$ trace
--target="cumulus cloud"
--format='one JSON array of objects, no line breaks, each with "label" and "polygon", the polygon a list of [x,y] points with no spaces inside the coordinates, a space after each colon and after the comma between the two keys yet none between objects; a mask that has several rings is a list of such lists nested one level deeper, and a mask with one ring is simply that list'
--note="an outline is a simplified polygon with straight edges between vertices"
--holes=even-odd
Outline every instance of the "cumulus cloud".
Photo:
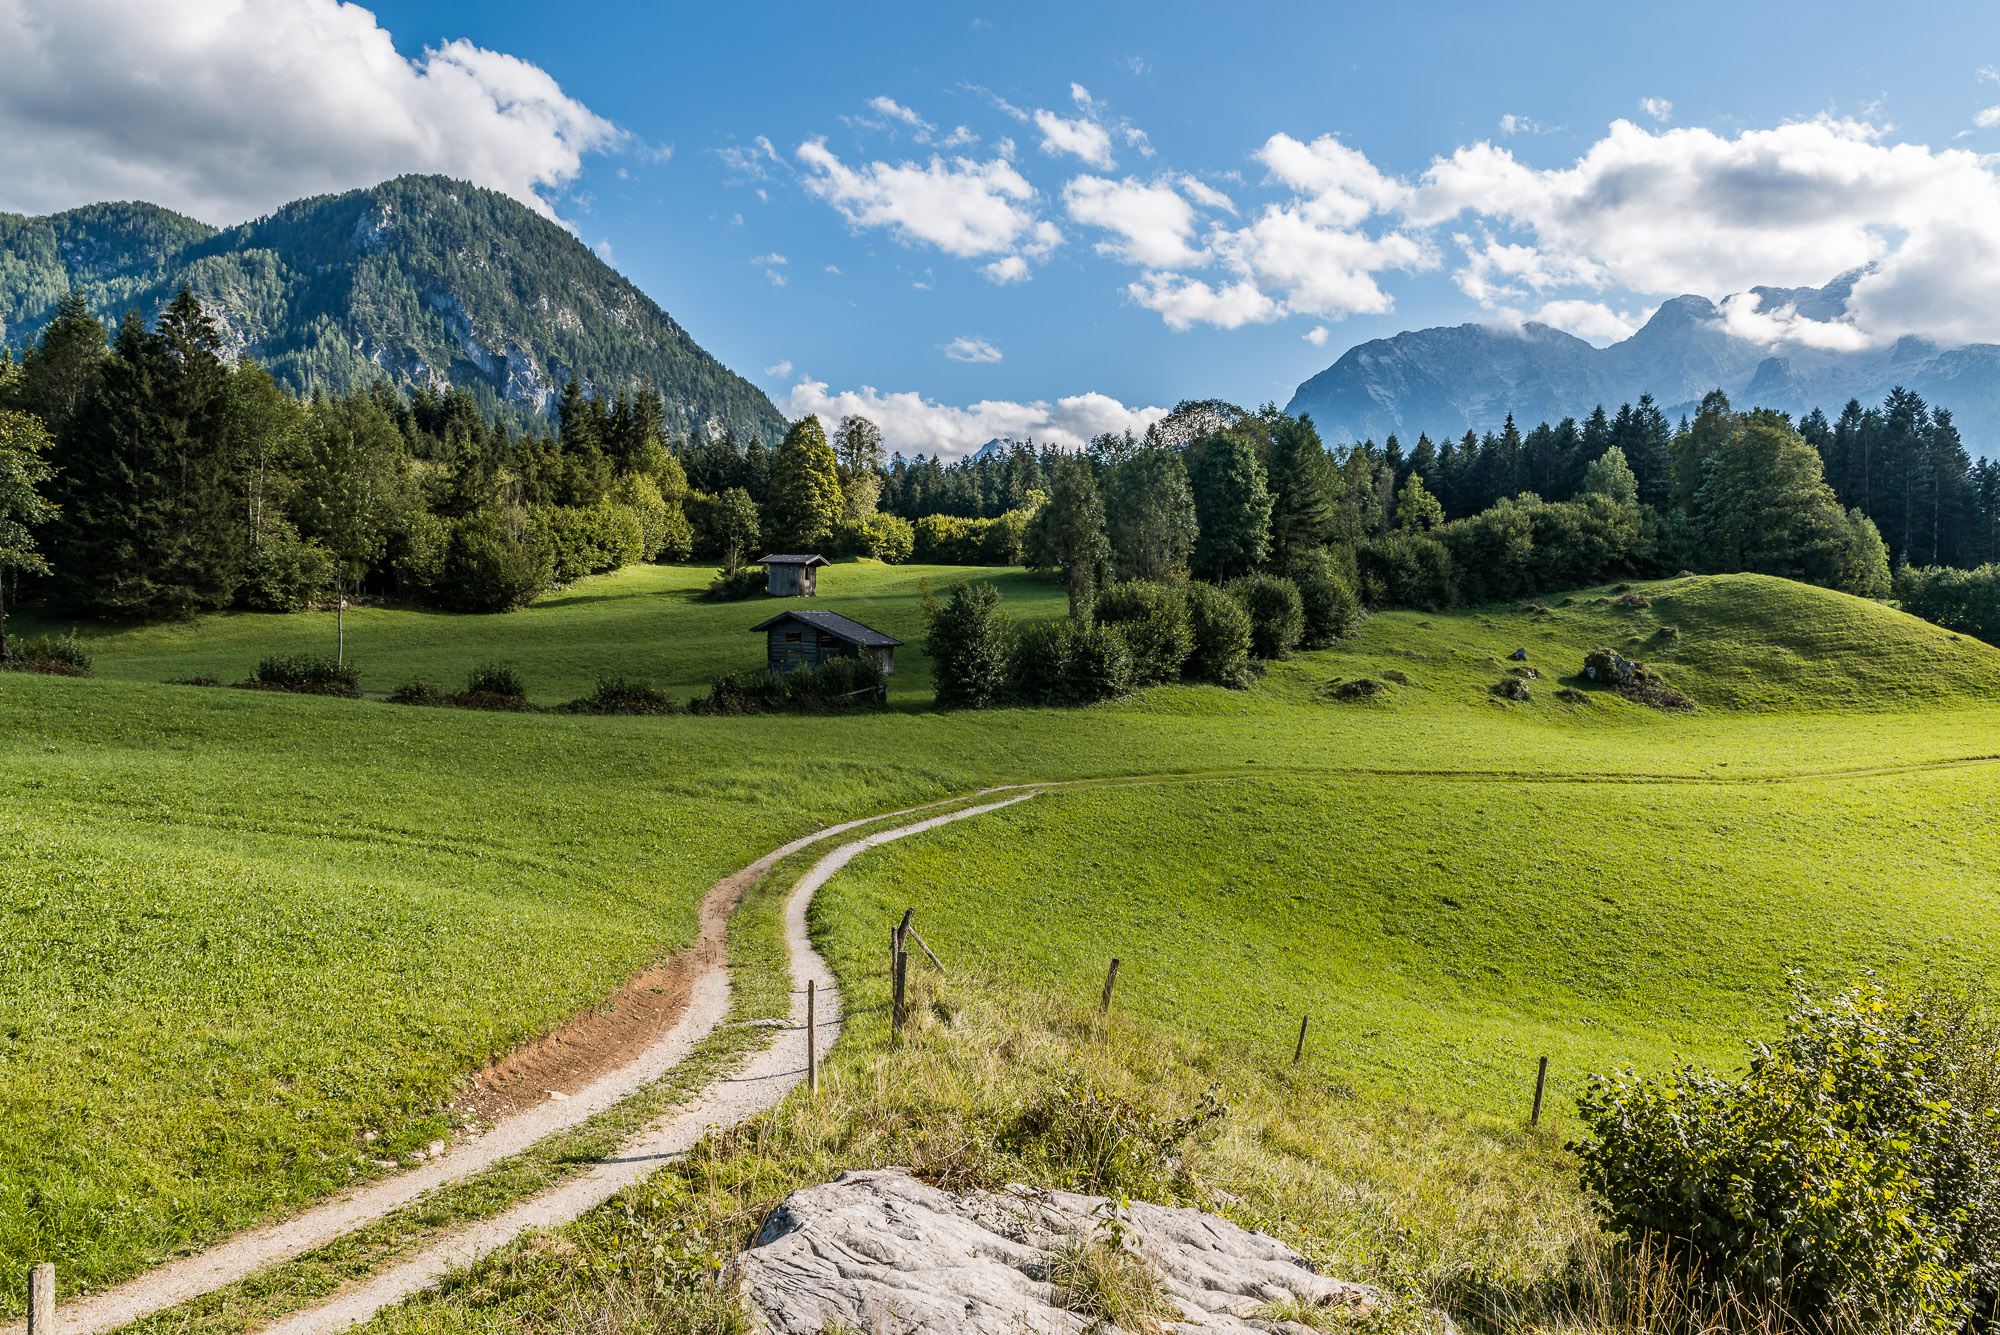
[{"label": "cumulus cloud", "polygon": [[301,196],[369,185],[405,172],[443,173],[503,192],[553,218],[552,195],[579,175],[585,156],[630,143],[624,132],[565,92],[545,70],[515,57],[455,39],[406,60],[366,8],[333,0],[66,0],[60,4],[0,0],[0,50],[7,51],[7,74],[0,82],[0,208],[39,213],[104,199],[145,199],[221,225],[241,221]]},{"label": "cumulus cloud", "polygon": [[1674,104],[1668,99],[1657,97],[1648,97],[1640,99],[1639,108],[1648,116],[1657,122],[1665,122],[1671,118]]},{"label": "cumulus cloud", "polygon": [[1316,347],[1324,347],[1330,336],[1330,331],[1323,325],[1317,325],[1302,336],[1303,340],[1308,342]]},{"label": "cumulus cloud", "polygon": [[1170,327],[1183,331],[1200,322],[1231,330],[1247,324],[1272,322],[1285,315],[1285,308],[1247,280],[1217,286],[1175,273],[1149,272],[1127,287],[1128,296],[1137,303],[1159,313]]},{"label": "cumulus cloud", "polygon": [[1982,129],[1993,127],[2000,124],[2000,104],[1980,110],[1974,117],[1975,124]]},{"label": "cumulus cloud", "polygon": [[1561,299],[1545,303],[1530,319],[1570,333],[1600,346],[1628,338],[1652,312],[1646,311],[1635,317],[1628,312],[1615,311],[1602,302],[1574,299]]},{"label": "cumulus cloud", "polygon": [[788,378],[794,369],[792,363],[788,360],[781,360],[775,364],[764,368],[764,372],[767,376],[780,379]]},{"label": "cumulus cloud", "polygon": [[1502,116],[1499,123],[1501,134],[1509,136],[1520,134],[1536,136],[1554,133],[1560,130],[1561,126],[1545,127],[1530,117],[1509,113]]},{"label": "cumulus cloud", "polygon": [[853,227],[883,227],[905,245],[929,245],[958,258],[1000,257],[984,267],[988,277],[997,282],[1017,281],[1028,276],[1028,260],[1045,258],[1063,239],[1054,224],[1036,215],[1037,192],[1015,168],[1004,161],[933,157],[927,163],[874,161],[850,168],[819,140],[810,140],[795,150],[806,171],[807,190],[833,206]]},{"label": "cumulus cloud", "polygon": [[1003,355],[1000,349],[988,340],[970,336],[960,336],[942,347],[943,355],[952,360],[973,364],[996,363],[1002,360]]},{"label": "cumulus cloud", "polygon": [[1070,217],[1079,223],[1113,233],[1111,238],[1097,244],[1096,251],[1147,268],[1178,268],[1201,263],[1202,255],[1191,245],[1195,224],[1195,208],[1168,182],[1143,183],[1129,177],[1119,181],[1081,175],[1064,187],[1063,200]]},{"label": "cumulus cloud", "polygon": [[1047,109],[1038,109],[1034,114],[1034,122],[1042,137],[1040,145],[1041,151],[1052,156],[1073,154],[1092,166],[1108,170],[1116,165],[1110,133],[1087,117],[1065,118]]},{"label": "cumulus cloud", "polygon": [[1168,411],[1158,406],[1132,408],[1109,396],[1095,392],[1048,401],[983,400],[963,407],[943,404],[914,392],[883,392],[869,385],[833,393],[826,382],[801,379],[784,398],[781,407],[792,419],[815,413],[828,422],[853,414],[866,415],[882,429],[885,445],[892,451],[952,458],[971,453],[990,438],[1033,439],[1071,451],[1082,448],[1097,434],[1130,430],[1139,435]]}]

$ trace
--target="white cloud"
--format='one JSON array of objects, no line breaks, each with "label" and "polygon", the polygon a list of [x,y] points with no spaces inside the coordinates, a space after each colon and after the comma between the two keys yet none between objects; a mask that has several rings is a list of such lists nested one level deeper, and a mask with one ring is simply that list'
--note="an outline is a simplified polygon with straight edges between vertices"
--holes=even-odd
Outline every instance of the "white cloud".
[{"label": "white cloud", "polygon": [[1562,299],[1545,303],[1530,319],[1570,333],[1600,346],[1628,338],[1652,312],[1647,311],[1635,318],[1631,314],[1613,310],[1605,303],[1578,299]]},{"label": "white cloud", "polygon": [[787,285],[788,280],[786,275],[781,270],[774,268],[765,269],[765,275],[772,286],[781,287]]},{"label": "white cloud", "polygon": [[988,340],[970,336],[960,336],[943,346],[942,350],[947,358],[961,362],[979,364],[1001,362],[1003,354],[1000,349]]},{"label": "white cloud", "polygon": [[608,265],[615,265],[612,243],[608,238],[603,238],[592,248],[602,261]]},{"label": "white cloud", "polygon": [[1980,110],[1974,117],[1975,124],[1982,129],[1993,127],[2000,124],[2000,104]]},{"label": "white cloud", "polygon": [[1043,153],[1053,156],[1068,153],[1076,155],[1090,165],[1107,170],[1115,166],[1110,133],[1087,117],[1065,118],[1047,109],[1038,109],[1034,114],[1034,122],[1042,136],[1040,147]]},{"label": "white cloud", "polygon": [[947,161],[935,155],[925,164],[873,161],[854,169],[846,165],[819,140],[811,140],[795,151],[807,169],[806,189],[833,206],[854,227],[886,227],[903,245],[926,244],[960,258],[999,257],[984,270],[997,283],[1027,278],[1028,260],[1045,258],[1063,239],[1055,225],[1036,216],[1037,191],[1009,163],[997,160],[980,163],[961,156]]},{"label": "white cloud", "polygon": [[456,39],[406,60],[366,8],[333,0],[207,0],[64,0],[61,4],[0,0],[0,49],[8,54],[0,91],[0,208],[40,213],[105,199],[144,199],[221,225],[241,221],[303,196],[371,185],[404,172],[442,173],[503,192],[552,218],[551,194],[578,177],[584,157],[628,143],[625,133],[565,93],[550,74],[526,61]]},{"label": "white cloud", "polygon": [[1142,183],[1130,177],[1120,181],[1085,175],[1068,182],[1062,196],[1070,217],[1079,223],[1114,233],[1114,238],[1097,244],[1097,251],[1145,268],[1168,269],[1197,265],[1203,258],[1191,244],[1195,220],[1194,208],[1167,182]]},{"label": "white cloud", "polygon": [[1750,293],[1738,293],[1725,298],[1721,305],[1724,326],[1732,333],[1747,340],[1768,345],[1792,344],[1838,351],[1858,351],[1870,345],[1869,336],[1856,325],[1842,321],[1822,321],[1800,316],[1795,304],[1787,303],[1768,311],[1762,309],[1762,298]]},{"label": "white cloud", "polygon": [[934,127],[912,109],[902,105],[887,96],[878,96],[870,100],[868,106],[887,121],[896,121],[927,135]]},{"label": "white cloud", "polygon": [[775,364],[764,368],[764,373],[769,377],[780,379],[788,378],[794,369],[793,364],[788,360],[781,360]]},{"label": "white cloud", "polygon": [[757,265],[770,265],[783,266],[789,262],[785,255],[775,252],[771,252],[764,255],[753,257],[750,262]]},{"label": "white cloud", "polygon": [[1502,135],[1526,134],[1532,136],[1536,136],[1554,133],[1563,128],[1559,126],[1545,127],[1533,119],[1511,113],[1502,116],[1498,125]]},{"label": "white cloud", "polygon": [[1190,176],[1181,176],[1176,183],[1197,204],[1216,211],[1232,214],[1237,213],[1237,206],[1227,195]]},{"label": "white cloud", "polygon": [[1303,340],[1308,342],[1315,347],[1321,347],[1326,344],[1330,336],[1330,332],[1325,325],[1317,325],[1302,336]]},{"label": "white cloud", "polygon": [[1167,414],[1163,407],[1132,408],[1105,394],[1090,393],[1049,401],[1018,402],[990,399],[962,407],[941,404],[914,392],[884,393],[870,386],[833,393],[825,382],[800,380],[779,405],[794,420],[812,412],[828,422],[853,414],[866,415],[882,429],[886,446],[893,451],[956,457],[969,454],[990,438],[1027,438],[1066,449],[1080,449],[1095,435],[1130,430],[1138,434]]},{"label": "white cloud", "polygon": [[1131,300],[1160,313],[1169,326],[1182,331],[1199,322],[1231,330],[1252,323],[1269,323],[1285,315],[1284,307],[1263,293],[1253,282],[1240,281],[1217,288],[1200,280],[1173,273],[1149,272],[1126,288]]},{"label": "white cloud", "polygon": [[1668,99],[1657,97],[1647,97],[1640,100],[1639,107],[1649,117],[1658,122],[1665,122],[1671,118],[1674,104]]}]

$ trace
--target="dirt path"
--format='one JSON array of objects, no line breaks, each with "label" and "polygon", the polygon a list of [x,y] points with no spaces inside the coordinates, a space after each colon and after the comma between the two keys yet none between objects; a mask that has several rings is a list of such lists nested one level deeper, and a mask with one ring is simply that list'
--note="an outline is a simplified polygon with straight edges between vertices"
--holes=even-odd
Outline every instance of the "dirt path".
[{"label": "dirt path", "polygon": [[[715,884],[703,899],[697,942],[671,959],[642,973],[607,1005],[594,1008],[480,1073],[459,1106],[494,1120],[489,1130],[404,1173],[371,1181],[284,1220],[247,1231],[105,1290],[62,1304],[63,1335],[97,1335],[198,1297],[322,1246],[439,1188],[465,1179],[615,1105],[671,1070],[725,1017],[730,1000],[724,943],[727,920],[745,890],[786,856],[858,826],[926,809],[919,807],[845,822],[791,841]],[[620,1005],[635,989],[658,987],[662,1003],[644,1007]],[[25,1335],[25,1320],[0,1327],[0,1335]]]}]

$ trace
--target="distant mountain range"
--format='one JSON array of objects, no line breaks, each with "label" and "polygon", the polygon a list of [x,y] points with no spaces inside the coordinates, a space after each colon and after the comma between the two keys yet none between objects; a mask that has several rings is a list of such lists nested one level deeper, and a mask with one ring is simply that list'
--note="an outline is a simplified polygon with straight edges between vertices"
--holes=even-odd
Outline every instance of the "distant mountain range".
[{"label": "distant mountain range", "polygon": [[[1639,331],[1604,349],[1546,325],[1531,322],[1517,329],[1475,324],[1418,330],[1357,345],[1298,388],[1286,411],[1311,414],[1324,440],[1341,443],[1398,434],[1407,444],[1423,431],[1436,438],[1499,428],[1510,412],[1524,429],[1540,421],[1583,416],[1600,403],[1610,411],[1649,392],[1671,419],[1691,410],[1708,391],[1720,387],[1737,406],[1764,406],[1801,414],[1817,406],[1833,418],[1851,397],[1874,405],[1896,384],[1912,389],[1934,405],[1949,408],[1968,448],[1981,455],[2000,454],[2000,344],[1947,347],[1911,336],[1883,348],[1852,352],[1758,344],[1729,333],[1714,302],[1689,294],[1664,303]],[[1800,315],[1823,321],[1843,313],[1854,277],[1850,275],[1818,289],[1753,288],[1766,312],[1795,304]]]},{"label": "distant mountain range", "polygon": [[151,319],[186,284],[221,325],[232,352],[256,357],[282,382],[303,393],[319,385],[336,393],[383,376],[399,387],[468,387],[491,414],[520,420],[548,413],[563,382],[574,376],[599,393],[653,387],[666,397],[670,429],[729,428],[776,442],[786,420],[763,392],[706,353],[676,321],[564,229],[504,195],[441,177],[402,177],[371,189],[298,201],[256,221],[222,231],[147,203],[101,203],[46,217],[0,214],[0,341],[19,356],[74,285],[108,326],[132,308]]}]

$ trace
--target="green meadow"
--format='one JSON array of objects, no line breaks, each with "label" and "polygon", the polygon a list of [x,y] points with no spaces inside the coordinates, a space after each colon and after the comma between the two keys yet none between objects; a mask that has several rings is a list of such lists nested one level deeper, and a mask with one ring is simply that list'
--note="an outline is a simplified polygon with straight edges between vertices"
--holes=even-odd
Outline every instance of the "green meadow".
[{"label": "green meadow", "polygon": [[[888,710],[840,717],[628,718],[492,714],[158,684],[180,676],[245,677],[263,654],[331,647],[332,616],[218,616],[180,626],[81,627],[99,679],[0,678],[0,1260],[56,1259],[68,1288],[95,1286],[346,1185],[378,1151],[435,1135],[449,1094],[481,1062],[570,1015],[691,935],[698,898],[719,875],[815,826],[994,784],[1085,781],[999,813],[878,851],[833,882],[816,921],[860,998],[878,985],[887,916],[914,905],[933,945],[1039,989],[1088,998],[1112,953],[1125,958],[1118,1006],[1137,1022],[1288,1060],[1299,1014],[1314,1015],[1311,1059],[1330,1080],[1444,1107],[1516,1111],[1537,1054],[1551,1054],[1559,1089],[1612,1062],[1730,1058],[1777,1013],[1788,967],[1825,986],[1862,970],[1985,969],[2000,895],[1980,842],[1994,814],[2000,748],[2000,652],[1845,595],[1753,576],[1673,580],[1448,615],[1384,613],[1343,646],[1277,664],[1249,691],[1173,686],[1089,710],[933,711],[918,585],[992,577],[1017,618],[1059,615],[1063,596],[1025,573],[844,565],[825,572],[816,602],[905,638]],[[450,687],[481,662],[510,661],[544,705],[587,693],[598,674],[642,675],[690,697],[719,672],[760,666],[763,603],[698,603],[707,570],[648,567],[590,580],[522,613],[487,618],[370,607],[348,613],[347,649],[373,690],[421,677]],[[1590,687],[1582,704],[1554,697],[1599,644],[1654,663],[1701,708],[1663,714]],[[1543,675],[1524,704],[1492,697],[1519,647]],[[1329,687],[1363,675],[1388,683],[1373,700],[1340,700]]]}]

